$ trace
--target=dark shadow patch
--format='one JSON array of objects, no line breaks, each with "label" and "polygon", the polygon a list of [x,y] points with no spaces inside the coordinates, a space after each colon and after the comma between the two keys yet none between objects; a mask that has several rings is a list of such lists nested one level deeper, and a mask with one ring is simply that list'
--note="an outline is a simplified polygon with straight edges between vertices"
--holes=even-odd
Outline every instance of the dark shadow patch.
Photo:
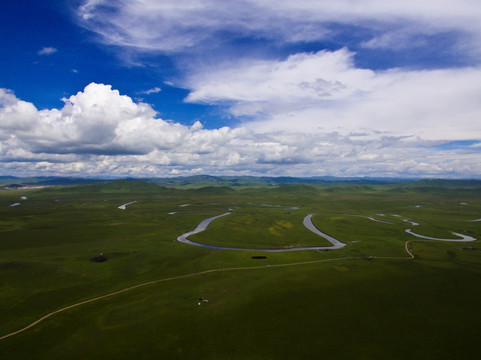
[{"label": "dark shadow patch", "polygon": [[99,254],[99,255],[95,257],[90,259],[91,261],[96,262],[104,262],[108,259],[107,258],[105,255],[101,254]]}]

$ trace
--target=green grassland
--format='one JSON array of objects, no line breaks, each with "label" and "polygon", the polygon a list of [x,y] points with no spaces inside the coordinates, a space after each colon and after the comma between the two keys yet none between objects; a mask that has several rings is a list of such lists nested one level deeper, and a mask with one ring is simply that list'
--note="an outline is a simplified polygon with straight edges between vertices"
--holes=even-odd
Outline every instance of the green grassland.
[{"label": "green grassland", "polygon": [[193,241],[219,246],[249,248],[280,248],[306,246],[332,246],[328,241],[316,235],[308,230],[302,225],[305,212],[287,207],[271,207],[264,205],[249,205],[245,207],[239,205],[231,210],[232,215],[219,219],[212,223],[206,231],[189,237]]},{"label": "green grassland", "polygon": [[[481,316],[481,250],[458,250],[469,245],[481,249],[478,241],[470,243],[423,241],[405,233],[406,227],[429,237],[455,238],[451,230],[481,239],[481,222],[465,221],[481,218],[481,190],[475,186],[436,183],[367,185],[344,184],[253,186],[232,187],[218,186],[177,189],[133,180],[88,185],[0,191],[0,337],[20,329],[45,315],[64,307],[137,285],[165,279],[58,313],[23,332],[0,340],[0,358],[5,359],[349,359],[468,359],[477,357]],[[330,244],[302,227],[303,216],[314,212],[313,222],[320,230],[348,244],[344,249],[330,251],[302,251],[268,254],[255,251],[219,251],[175,242],[176,237],[195,228],[203,219],[229,211],[233,214],[215,220],[206,231],[190,237],[194,241],[223,246],[270,248]],[[89,260],[101,252],[109,259],[101,264]],[[390,223],[381,223],[354,215],[368,216]],[[415,259],[406,252],[405,245],[408,240]],[[137,201],[121,211],[118,206],[133,201]],[[254,260],[253,255],[265,255],[268,259]],[[198,298],[209,299],[198,306]],[[404,220],[420,223],[416,227]]]}]

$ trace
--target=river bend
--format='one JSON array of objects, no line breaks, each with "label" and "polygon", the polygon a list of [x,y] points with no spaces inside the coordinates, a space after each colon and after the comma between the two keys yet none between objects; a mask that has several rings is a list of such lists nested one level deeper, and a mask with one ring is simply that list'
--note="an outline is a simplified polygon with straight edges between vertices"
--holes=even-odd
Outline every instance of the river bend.
[{"label": "river bend", "polygon": [[304,219],[303,224],[307,229],[331,242],[332,246],[308,246],[284,248],[247,248],[227,247],[211,245],[195,242],[188,239],[190,235],[196,234],[206,230],[210,223],[214,220],[221,217],[226,216],[231,214],[231,212],[227,212],[204,220],[193,230],[177,237],[177,241],[191,245],[199,246],[211,249],[220,250],[252,251],[271,252],[284,252],[308,250],[330,250],[339,249],[344,247],[348,244],[343,243],[336,239],[318,230],[312,223],[311,219],[313,214],[307,215]]}]

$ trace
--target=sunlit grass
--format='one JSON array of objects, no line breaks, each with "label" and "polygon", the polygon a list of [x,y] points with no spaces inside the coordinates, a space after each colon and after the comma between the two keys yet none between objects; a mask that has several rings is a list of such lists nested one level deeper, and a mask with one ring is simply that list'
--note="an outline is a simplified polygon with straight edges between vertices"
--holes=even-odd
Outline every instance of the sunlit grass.
[{"label": "sunlit grass", "polygon": [[[114,358],[317,358],[319,354],[328,359],[443,358],[471,358],[476,349],[481,297],[481,250],[458,250],[463,246],[481,247],[477,242],[467,244],[419,241],[403,231],[407,228],[429,236],[451,237],[451,230],[481,238],[481,222],[465,221],[481,217],[481,193],[475,189],[469,192],[400,192],[381,187],[336,189],[330,192],[329,188],[251,189],[220,193],[213,189],[188,191],[145,187],[140,182],[55,189],[0,192],[0,336],[16,330],[50,312],[74,303],[145,282],[214,269],[266,266],[262,269],[221,271],[153,285],[66,311],[19,335],[0,341],[1,359]],[[226,246],[275,247],[330,244],[302,226],[305,214],[314,213],[313,222],[320,230],[349,244],[345,249],[326,252],[308,251],[268,254],[266,259],[254,260],[255,251],[217,251],[175,242],[176,237],[194,228],[205,218],[231,210],[232,214],[214,221],[206,231],[191,238],[201,242]],[[101,252],[107,256],[107,262],[96,263],[89,260]],[[404,247],[407,239],[417,258],[411,261]],[[29,198],[16,208],[7,206],[26,194]],[[364,215],[393,223],[387,224],[351,215]],[[278,265],[313,261],[317,263],[284,267]],[[125,211],[117,206],[135,200]],[[419,222],[418,227],[407,223],[403,219]],[[199,296],[210,301],[198,305]]]}]

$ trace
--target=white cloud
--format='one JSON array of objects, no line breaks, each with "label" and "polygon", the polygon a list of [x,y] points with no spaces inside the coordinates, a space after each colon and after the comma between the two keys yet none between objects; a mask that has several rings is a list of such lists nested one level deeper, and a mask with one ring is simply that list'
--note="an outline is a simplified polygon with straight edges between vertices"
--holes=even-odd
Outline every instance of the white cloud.
[{"label": "white cloud", "polygon": [[40,56],[47,55],[51,55],[57,52],[58,50],[56,48],[52,47],[43,47],[38,53],[38,55],[42,55]]},{"label": "white cloud", "polygon": [[[174,83],[191,91],[186,101],[228,106],[230,114],[243,120],[243,127],[206,130],[199,123],[190,128],[157,118],[151,107],[122,96],[111,89],[95,85],[68,99],[64,108],[39,112],[39,124],[30,134],[18,132],[19,142],[35,156],[90,156],[88,166],[79,160],[72,169],[82,168],[93,173],[160,175],[204,173],[269,174],[274,175],[481,176],[481,164],[476,146],[464,149],[443,149],[434,145],[455,140],[479,140],[481,132],[479,98],[481,91],[481,69],[478,64],[481,51],[481,8],[476,0],[410,0],[399,2],[381,0],[297,1],[278,0],[225,2],[221,0],[137,0],[113,2],[108,0],[86,0],[77,10],[79,24],[97,34],[103,43],[122,47],[134,62],[136,53],[177,53],[174,61],[183,73]],[[316,41],[341,43],[348,39],[360,49],[409,50],[406,56],[413,57],[437,46],[446,45],[445,53],[455,54],[473,67],[421,71],[414,60],[411,69],[374,70],[359,67],[354,60],[355,54],[347,49],[292,54],[284,59],[274,58],[269,50],[236,51],[233,61],[231,41],[236,39],[255,40],[286,50],[294,43]],[[94,88],[100,91],[105,101],[95,104]],[[161,89],[154,88],[141,93],[149,94]]]},{"label": "white cloud", "polygon": [[187,82],[187,86],[192,90],[186,100],[193,102],[213,102],[221,100],[226,100],[263,103],[283,103],[287,106],[291,104],[318,102],[324,100],[335,100],[352,96],[353,92],[360,91],[367,86],[372,86],[373,72],[369,70],[355,69],[352,65],[352,54],[345,49],[334,52],[322,51],[315,54],[302,53],[289,56],[285,61],[257,61],[236,63],[223,70],[215,70],[210,73],[203,73],[192,76]]},{"label": "white cloud", "polygon": [[136,102],[107,85],[91,83],[82,91],[64,100],[65,104],[61,109],[37,110],[33,104],[18,99],[11,91],[0,89],[0,174],[39,175],[165,176],[204,173],[212,174],[317,176],[322,175],[353,176],[439,176],[478,177],[481,173],[481,161],[476,147],[449,150],[436,146],[439,142],[430,142],[414,137],[390,136],[366,130],[362,133],[345,133],[317,130],[308,132],[282,131],[259,133],[243,127],[237,128],[204,129],[199,122],[190,127],[160,119],[150,105]]},{"label": "white cloud", "polygon": [[137,92],[140,94],[144,94],[149,95],[154,93],[158,93],[161,92],[161,88],[159,87],[155,87],[147,90]]},{"label": "white cloud", "polygon": [[0,128],[7,132],[1,136],[7,135],[9,131],[24,130],[29,129],[34,123],[37,117],[37,110],[33,104],[17,99],[11,91],[4,89],[0,89]]},{"label": "white cloud", "polygon": [[308,132],[320,129],[327,131],[339,131],[345,134],[367,130],[393,133],[397,135],[417,135],[427,139],[463,139],[478,138],[481,133],[479,98],[481,91],[481,68],[409,71],[398,69],[375,71],[358,68],[353,64],[351,52],[342,49],[334,52],[303,53],[289,56],[286,60],[257,61],[234,63],[228,68],[222,69],[191,76],[187,81],[187,87],[192,89],[186,101],[214,104],[227,102],[231,104],[231,113],[236,116],[246,116],[250,119],[244,126],[257,132],[269,132],[279,130],[294,132]]},{"label": "white cloud", "polygon": [[[418,35],[414,26],[414,29],[408,28],[393,29],[382,33],[381,34],[361,43],[362,47],[373,49],[391,49],[398,50],[412,48],[418,48],[424,46],[429,46],[429,40],[427,37]],[[422,34],[426,36],[430,34]]]},{"label": "white cloud", "polygon": [[105,0],[86,0],[83,5],[76,10],[80,24],[98,34],[105,43],[135,48],[139,50],[150,51],[176,52],[202,45],[213,46],[218,38],[222,44],[231,37],[251,36],[285,42],[297,42],[323,40],[334,34],[330,24],[353,25],[373,32],[373,38],[369,46],[384,46],[387,37],[382,34],[391,33],[394,26],[399,33],[404,33],[402,40],[406,45],[411,35],[459,32],[465,35],[469,34],[474,37],[468,42],[479,51],[481,8],[477,0],[431,0],[427,1],[407,0],[402,2],[379,0],[356,1],[352,0],[325,1],[307,0],[294,1],[288,0],[266,0],[262,1],[244,0],[233,2],[226,2],[222,0],[164,0],[160,2],[156,0],[136,0],[116,2]]}]

